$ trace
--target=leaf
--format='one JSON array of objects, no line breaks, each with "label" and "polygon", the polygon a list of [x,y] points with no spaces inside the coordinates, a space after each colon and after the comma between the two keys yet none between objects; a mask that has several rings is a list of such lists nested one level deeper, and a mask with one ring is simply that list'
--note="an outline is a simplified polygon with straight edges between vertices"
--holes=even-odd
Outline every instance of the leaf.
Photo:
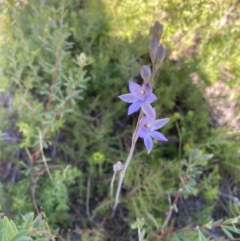
[{"label": "leaf", "polygon": [[146,230],[144,228],[141,232],[141,240],[143,240],[146,234]]},{"label": "leaf", "polygon": [[41,225],[43,221],[42,218],[42,214],[40,214],[34,219],[32,227],[33,225],[34,228],[38,228],[39,226],[40,225]]},{"label": "leaf", "polygon": [[33,223],[34,216],[32,212],[31,215],[30,214],[26,222],[24,229],[28,230],[32,227]]},{"label": "leaf", "polygon": [[174,234],[174,237],[176,241],[191,241],[183,235],[181,234]]},{"label": "leaf", "polygon": [[213,156],[212,154],[205,154],[200,157],[200,161],[206,161],[210,160]]},{"label": "leaf", "polygon": [[196,149],[192,151],[189,156],[189,162],[191,163],[199,158],[200,152],[200,150],[198,149]]},{"label": "leaf", "polygon": [[219,219],[221,220],[218,220],[212,223],[214,226],[215,226],[223,222],[223,219]]},{"label": "leaf", "polygon": [[5,216],[3,219],[3,229],[5,233],[5,238],[7,239],[12,237],[12,235],[14,235],[12,230],[10,230],[11,228],[11,226],[7,217]]},{"label": "leaf", "polygon": [[7,217],[5,216],[3,219],[3,230],[8,230],[8,225],[9,221]]},{"label": "leaf", "polygon": [[232,240],[234,240],[234,238],[230,232],[223,226],[221,226],[221,228],[227,237],[231,239]]},{"label": "leaf", "polygon": [[196,228],[198,232],[198,240],[201,241],[207,241],[206,237],[204,235],[199,228],[199,226],[196,227]]},{"label": "leaf", "polygon": [[212,220],[205,225],[208,229],[212,229],[212,224],[213,220]]},{"label": "leaf", "polygon": [[176,204],[174,204],[173,207],[176,213],[178,213],[178,208]]},{"label": "leaf", "polygon": [[135,222],[131,224],[131,229],[137,229],[138,227],[138,226],[137,222]]},{"label": "leaf", "polygon": [[239,217],[235,217],[231,222],[233,224],[234,224],[238,223],[239,219]]},{"label": "leaf", "polygon": [[10,240],[13,241],[19,241],[19,239],[27,235],[28,234],[27,230],[22,230],[24,231],[21,231]]},{"label": "leaf", "polygon": [[21,238],[17,241],[32,241],[34,240],[30,237],[25,236]]},{"label": "leaf", "polygon": [[0,231],[0,240],[3,240],[4,235],[4,231]]},{"label": "leaf", "polygon": [[225,220],[223,223],[227,224],[232,223],[232,224],[237,223],[238,223],[238,222],[240,218],[239,216],[237,217],[236,217],[229,219]]},{"label": "leaf", "polygon": [[29,216],[30,216],[34,213],[33,212],[29,212],[29,213],[22,215],[21,215],[24,221],[26,222],[28,220]]},{"label": "leaf", "polygon": [[186,159],[183,159],[183,162],[184,166],[188,166],[189,165]]},{"label": "leaf", "polygon": [[178,234],[174,234],[174,239],[177,241],[181,241],[178,236]]},{"label": "leaf", "polygon": [[19,230],[17,228],[15,223],[11,220],[10,219],[10,224],[14,233],[15,236],[17,233],[19,233]]},{"label": "leaf", "polygon": [[223,226],[230,231],[235,233],[240,234],[240,229],[235,227],[234,225],[232,226]]}]

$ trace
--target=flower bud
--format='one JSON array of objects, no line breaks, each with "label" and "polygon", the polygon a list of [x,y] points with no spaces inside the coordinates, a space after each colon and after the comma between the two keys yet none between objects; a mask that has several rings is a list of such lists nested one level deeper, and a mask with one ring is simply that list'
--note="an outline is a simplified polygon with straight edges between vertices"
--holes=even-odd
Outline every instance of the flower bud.
[{"label": "flower bud", "polygon": [[155,64],[157,52],[158,50],[158,41],[156,37],[157,36],[152,36],[152,37],[149,48],[149,55],[151,59],[153,65]]},{"label": "flower bud", "polygon": [[151,27],[151,34],[154,36],[156,36],[158,43],[160,39],[163,31],[163,25],[159,22],[158,21],[156,22],[155,23],[153,27]]},{"label": "flower bud", "polygon": [[123,168],[123,164],[119,161],[113,165],[113,168],[114,172],[121,171]]},{"label": "flower bud", "polygon": [[144,64],[141,68],[140,75],[141,73],[141,77],[145,80],[148,80],[151,76],[151,68],[149,66],[145,65]]},{"label": "flower bud", "polygon": [[166,51],[162,45],[161,44],[158,48],[158,50],[156,60],[156,67],[157,69],[162,65],[164,58],[165,60],[166,55]]}]

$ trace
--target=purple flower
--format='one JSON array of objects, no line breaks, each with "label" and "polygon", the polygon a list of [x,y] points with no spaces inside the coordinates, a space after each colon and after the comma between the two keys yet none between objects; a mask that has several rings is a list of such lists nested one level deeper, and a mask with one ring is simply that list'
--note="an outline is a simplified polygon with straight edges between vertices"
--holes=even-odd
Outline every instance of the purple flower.
[{"label": "purple flower", "polygon": [[[152,149],[153,144],[152,139],[153,138],[159,141],[168,141],[166,137],[161,133],[156,131],[158,129],[159,129],[165,125],[169,120],[169,118],[167,118],[155,120],[155,118],[152,118],[148,116],[144,116],[139,123],[138,136],[144,139],[144,142],[149,154]],[[155,113],[155,108],[154,111]]]},{"label": "purple flower", "polygon": [[150,84],[145,82],[142,86],[142,87],[138,84],[131,81],[129,81],[129,89],[131,93],[125,94],[118,96],[120,99],[128,103],[132,103],[129,108],[128,111],[128,115],[129,115],[139,110],[141,106],[143,112],[148,116],[153,117],[154,117],[154,111],[151,105],[150,104],[154,102],[157,98],[152,92],[152,88]]}]

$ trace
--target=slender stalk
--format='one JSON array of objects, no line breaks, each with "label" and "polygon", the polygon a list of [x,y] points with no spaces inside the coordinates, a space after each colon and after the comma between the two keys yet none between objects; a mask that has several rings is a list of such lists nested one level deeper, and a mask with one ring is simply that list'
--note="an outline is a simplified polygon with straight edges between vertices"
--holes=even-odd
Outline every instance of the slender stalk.
[{"label": "slender stalk", "polygon": [[131,148],[126,162],[123,169],[120,173],[119,178],[118,186],[116,194],[115,201],[113,208],[113,216],[115,212],[118,204],[119,202],[119,198],[121,189],[125,175],[127,169],[129,165],[133,155],[135,148],[135,146],[136,142],[132,142]]},{"label": "slender stalk", "polygon": [[91,180],[89,175],[87,182],[87,188],[86,203],[86,213],[88,217],[89,219],[90,217],[90,211],[89,204],[90,194],[90,190]]},{"label": "slender stalk", "polygon": [[179,199],[183,189],[187,183],[189,179],[189,175],[188,175],[190,167],[189,169],[189,166],[186,172],[186,174],[183,181],[182,182],[179,189],[178,190],[173,202],[168,211],[166,214],[165,218],[163,222],[163,224],[161,228],[161,233],[164,233],[164,230],[165,228],[168,224],[175,206],[177,205]]},{"label": "slender stalk", "polygon": [[139,241],[142,241],[141,232],[141,230],[139,226],[138,227],[138,235]]},{"label": "slender stalk", "polygon": [[135,145],[138,138],[137,132],[139,127],[139,123],[143,115],[143,114],[142,110],[139,115],[137,125],[133,134],[132,139],[131,147],[125,164],[124,165],[123,170],[120,172],[118,186],[116,193],[114,206],[113,207],[113,211],[112,216],[114,216],[117,206],[118,206],[120,193],[122,186],[123,182],[126,172],[127,169],[132,159],[133,154],[135,149]]},{"label": "slender stalk", "polygon": [[110,187],[110,197],[112,201],[113,197],[113,193],[114,189],[113,191],[114,187],[114,183],[116,175],[117,172],[114,172],[111,182]]},{"label": "slender stalk", "polygon": [[43,161],[49,176],[51,180],[53,179],[48,167],[47,161],[44,154],[43,149],[43,145],[42,136],[40,130],[37,128],[39,132],[39,138],[40,150],[42,155]]}]

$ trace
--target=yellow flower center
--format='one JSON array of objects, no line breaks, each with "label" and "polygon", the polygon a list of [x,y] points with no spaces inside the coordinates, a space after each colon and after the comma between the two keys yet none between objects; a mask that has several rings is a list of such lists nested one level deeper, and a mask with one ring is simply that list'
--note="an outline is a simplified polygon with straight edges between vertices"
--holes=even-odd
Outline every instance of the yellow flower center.
[{"label": "yellow flower center", "polygon": [[141,89],[140,91],[139,91],[141,95],[145,94],[145,91]]},{"label": "yellow flower center", "polygon": [[149,128],[151,127],[151,124],[145,124],[144,127]]}]

